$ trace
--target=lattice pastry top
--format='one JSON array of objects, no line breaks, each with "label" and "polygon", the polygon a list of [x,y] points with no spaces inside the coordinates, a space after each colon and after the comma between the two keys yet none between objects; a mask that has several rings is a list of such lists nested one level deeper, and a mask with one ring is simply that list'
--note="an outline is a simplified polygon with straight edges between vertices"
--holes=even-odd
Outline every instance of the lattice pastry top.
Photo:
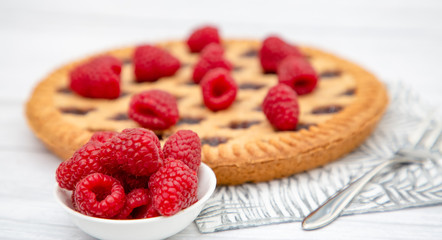
[{"label": "lattice pastry top", "polygon": [[139,127],[137,123],[128,118],[127,112],[131,96],[144,90],[153,89],[161,89],[167,91],[176,97],[180,114],[180,121],[174,127],[156,134],[163,140],[179,129],[190,129],[198,133],[202,142],[202,160],[214,169],[220,184],[239,184],[245,182],[265,181],[286,176],[320,166],[338,158],[358,146],[371,132],[385,110],[388,100],[385,88],[374,76],[351,62],[343,60],[333,55],[309,47],[301,47],[302,52],[306,55],[320,77],[317,88],[310,94],[299,96],[300,116],[297,129],[292,131],[275,131],[261,111],[261,104],[269,88],[277,84],[277,76],[273,74],[263,74],[257,55],[261,42],[252,40],[224,40],[223,44],[226,58],[234,64],[232,75],[239,87],[238,95],[232,106],[225,110],[213,112],[206,108],[203,102],[200,86],[193,83],[191,79],[193,66],[198,61],[198,54],[189,53],[186,43],[179,41],[158,43],[181,61],[182,66],[174,76],[163,78],[155,82],[137,83],[134,79],[133,68],[131,63],[132,47],[107,52],[123,60],[121,96],[115,100],[91,99],[78,96],[69,90],[69,71],[81,61],[70,63],[56,70],[39,83],[27,104],[27,116],[29,124],[39,138],[54,152],[64,160],[89,139],[93,132],[101,130],[109,130],[120,131],[126,128]]}]

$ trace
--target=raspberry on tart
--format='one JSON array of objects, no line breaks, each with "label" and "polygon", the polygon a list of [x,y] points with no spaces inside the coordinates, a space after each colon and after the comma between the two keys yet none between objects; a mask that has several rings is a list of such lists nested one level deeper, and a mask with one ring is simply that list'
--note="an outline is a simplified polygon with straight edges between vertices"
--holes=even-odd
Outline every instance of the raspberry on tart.
[{"label": "raspberry on tart", "polygon": [[179,118],[179,114],[177,105],[175,97],[165,91],[159,90],[153,90],[145,91],[140,93],[133,96],[130,103],[128,113],[129,117],[138,123],[143,127],[148,128],[154,130],[163,130],[168,128],[176,124]]},{"label": "raspberry on tart", "polygon": [[214,55],[223,56],[224,54],[224,48],[218,43],[211,43],[207,45],[206,45],[201,52],[200,55],[201,58],[205,58],[209,56],[210,55]]},{"label": "raspberry on tart", "polygon": [[296,56],[301,57],[303,56],[300,50],[295,46],[287,43],[279,37],[275,36],[269,36],[263,41],[260,51],[259,49],[259,54],[260,62],[264,72],[269,73],[274,73],[277,71],[278,67],[282,60],[289,56]]},{"label": "raspberry on tart", "polygon": [[138,82],[152,82],[157,80],[163,77],[173,76],[180,67],[180,64],[179,60],[165,50],[158,47],[153,46],[149,45],[141,45],[136,48],[133,55],[134,73],[136,78],[134,79]]},{"label": "raspberry on tart", "polygon": [[187,40],[187,44],[191,52],[196,53],[194,52],[199,52],[204,49],[204,47],[211,43],[215,43],[219,44],[220,42],[220,37],[217,28],[212,26],[203,26],[193,31]]},{"label": "raspberry on tart", "polygon": [[356,64],[315,48],[301,46],[297,47],[315,71],[319,79],[314,90],[308,94],[298,96],[299,114],[297,128],[287,131],[279,131],[271,125],[263,111],[262,104],[268,90],[279,83],[277,74],[264,74],[260,61],[259,51],[263,45],[263,40],[245,40],[223,39],[224,56],[232,65],[232,71],[228,73],[233,77],[238,88],[233,105],[221,111],[212,111],[205,106],[201,89],[202,85],[193,84],[193,68],[200,58],[199,54],[191,53],[185,40],[179,41],[161,42],[155,45],[176,57],[182,64],[181,68],[172,76],[153,82],[136,83],[133,68],[135,63],[131,60],[136,46],[105,52],[123,61],[121,76],[121,90],[120,97],[111,100],[82,98],[69,89],[69,72],[86,60],[66,64],[44,79],[35,89],[26,106],[26,113],[29,125],[39,138],[57,155],[63,159],[68,159],[98,131],[113,131],[120,132],[124,129],[140,127],[140,124],[128,116],[129,103],[132,97],[142,92],[157,89],[169,92],[175,99],[180,116],[177,123],[164,130],[154,130],[163,143],[178,130],[190,129],[198,134],[201,140],[201,160],[213,169],[217,177],[218,184],[240,184],[246,182],[257,182],[280,178],[321,166],[338,159],[358,146],[369,136],[382,116],[388,103],[387,91],[382,83],[373,75]]},{"label": "raspberry on tart", "polygon": [[204,77],[200,85],[201,85],[202,92],[204,103],[209,109],[213,111],[217,111],[225,109],[229,107],[235,100],[238,89],[237,85],[235,81],[227,70],[220,68],[215,68],[217,69],[210,70]]},{"label": "raspberry on tart", "polygon": [[280,83],[285,84],[294,89],[298,95],[302,95],[307,94],[313,91],[317,85],[318,77],[315,71],[309,62],[303,57],[293,56],[289,56],[283,60],[280,64],[278,68],[278,79]]},{"label": "raspberry on tart", "polygon": [[279,130],[295,130],[298,122],[299,112],[299,108],[297,96],[296,92],[288,86],[284,84],[278,84],[270,89],[267,94],[263,102],[262,107],[263,111],[267,118],[274,127]]},{"label": "raspberry on tart", "polygon": [[211,70],[217,68],[222,68],[228,71],[232,71],[232,65],[229,61],[225,59],[222,53],[218,47],[209,45],[207,48],[207,50],[202,53],[199,60],[195,65],[193,73],[193,80],[196,84],[200,83],[204,76]]},{"label": "raspberry on tart", "polygon": [[104,55],[92,59],[85,63],[77,67],[70,72],[70,89],[81,96],[91,98],[97,98],[114,99],[120,96],[120,78],[121,66],[122,64],[120,60],[112,56]]}]

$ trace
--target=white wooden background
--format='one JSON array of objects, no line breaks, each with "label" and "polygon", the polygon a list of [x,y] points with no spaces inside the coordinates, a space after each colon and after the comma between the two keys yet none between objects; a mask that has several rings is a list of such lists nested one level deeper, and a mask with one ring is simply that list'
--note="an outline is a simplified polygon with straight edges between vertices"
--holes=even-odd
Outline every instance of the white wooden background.
[{"label": "white wooden background", "polygon": [[[24,104],[36,83],[53,69],[71,60],[105,49],[133,44],[186,37],[193,27],[206,23],[216,24],[224,37],[253,37],[261,39],[271,33],[277,33],[290,40],[328,50],[359,63],[376,74],[385,82],[402,81],[411,86],[430,104],[437,106],[442,104],[442,0],[393,1],[376,0],[368,1],[328,1],[324,0],[288,1],[225,0],[221,1],[105,1],[26,1],[2,0],[0,6],[0,239],[91,239],[72,224],[65,213],[56,204],[52,197],[55,170],[60,162],[33,135],[27,126],[24,116]],[[308,232],[301,230],[300,223],[293,223],[268,226],[201,235],[193,224],[171,239],[408,239],[442,239],[442,206],[435,206],[390,212],[343,217],[328,227],[320,230]]]}]

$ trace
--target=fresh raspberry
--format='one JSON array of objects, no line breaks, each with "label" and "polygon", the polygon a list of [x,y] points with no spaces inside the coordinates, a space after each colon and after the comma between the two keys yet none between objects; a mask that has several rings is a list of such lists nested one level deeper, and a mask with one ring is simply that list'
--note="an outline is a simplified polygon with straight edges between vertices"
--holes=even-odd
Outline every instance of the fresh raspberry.
[{"label": "fresh raspberry", "polygon": [[139,218],[150,218],[154,217],[161,216],[158,211],[154,208],[153,204],[150,205],[152,206],[148,208],[147,211],[138,213],[137,216]]},{"label": "fresh raspberry", "polygon": [[118,134],[117,132],[111,131],[97,131],[99,132],[95,132],[91,137],[90,141],[96,141],[100,143],[104,143],[110,139]]},{"label": "fresh raspberry", "polygon": [[70,190],[74,190],[77,183],[84,177],[92,173],[105,172],[105,171],[100,162],[102,155],[101,151],[102,143],[94,141],[90,141],[75,152],[71,158],[61,163],[58,167],[56,171],[56,180],[61,188],[64,188]]},{"label": "fresh raspberry", "polygon": [[213,111],[223,110],[229,107],[235,100],[238,88],[236,83],[227,70],[221,68],[217,68],[209,71],[204,77],[201,83],[202,93],[204,102],[207,107]]},{"label": "fresh raspberry", "polygon": [[210,26],[205,26],[195,30],[189,37],[187,41],[188,46],[191,52],[199,52],[207,45],[211,43],[220,43],[220,37],[217,28]]},{"label": "fresh raspberry", "polygon": [[149,176],[158,170],[163,161],[161,147],[158,137],[151,131],[143,128],[124,129],[122,132],[105,143],[102,148],[103,157],[101,159],[101,163],[106,169],[110,169],[114,172],[123,171],[138,176]]},{"label": "fresh raspberry", "polygon": [[70,73],[70,88],[76,93],[84,97],[114,99],[119,97],[120,93],[120,78],[121,66],[122,64],[120,60],[114,57],[105,55],[97,57],[73,69]]},{"label": "fresh raspberry", "polygon": [[279,84],[269,89],[267,94],[262,105],[263,111],[269,121],[276,129],[281,130],[294,130],[298,122],[299,112],[299,107],[296,93],[293,89],[288,86],[284,84]]},{"label": "fresh raspberry", "polygon": [[124,206],[126,200],[126,196],[123,188],[119,181],[112,177],[101,173],[93,173],[80,180],[76,186],[74,194],[75,205],[78,211],[86,215],[103,218],[111,218],[120,213]]},{"label": "fresh raspberry", "polygon": [[201,144],[199,136],[194,132],[190,130],[179,130],[174,134],[167,139],[163,148],[163,151],[165,158],[171,158],[182,161],[191,169],[198,173],[199,166],[201,162]]},{"label": "fresh raspberry", "polygon": [[223,56],[224,54],[224,50],[222,46],[220,44],[216,43],[211,43],[204,47],[200,54],[200,57],[203,58],[209,57],[209,55],[216,55]]},{"label": "fresh raspberry", "polygon": [[120,171],[111,174],[111,176],[115,178],[120,181],[124,188],[126,193],[128,193],[133,190],[139,188],[148,188],[148,184],[149,178],[148,176],[136,176],[120,170]]},{"label": "fresh raspberry", "polygon": [[74,210],[78,211],[77,207],[75,203],[75,199],[74,196],[75,198],[74,192],[74,190],[71,194],[71,198],[72,206]]},{"label": "fresh raspberry", "polygon": [[261,48],[259,54],[261,65],[264,71],[268,73],[273,73],[277,71],[277,68],[281,61],[287,57],[292,55],[301,57],[303,56],[299,49],[295,46],[288,44],[278,37],[274,36],[270,36],[264,40]]},{"label": "fresh raspberry", "polygon": [[149,181],[149,188],[152,194],[153,207],[162,215],[166,216],[170,216],[175,214],[179,211],[188,207],[192,204],[197,201],[197,192],[198,180],[196,172],[191,169],[181,161],[172,159],[167,159],[165,164],[155,173],[151,177]]},{"label": "fresh raspberry", "polygon": [[318,77],[315,71],[309,62],[305,58],[293,56],[289,56],[283,60],[280,64],[278,68],[278,76],[279,82],[287,85],[294,89],[298,95],[306,94],[312,92],[316,86],[318,81]]},{"label": "fresh raspberry", "polygon": [[128,113],[129,117],[138,123],[143,127],[148,128],[154,130],[163,130],[168,128],[176,124],[179,119],[179,113],[178,108],[175,97],[167,92],[161,90],[157,90],[153,90],[145,91],[140,93],[133,96],[131,100]]},{"label": "fresh raspberry", "polygon": [[172,55],[166,51],[158,47],[153,46],[149,45],[142,45],[135,49],[133,57],[134,71],[136,78],[136,82],[152,82],[157,80],[162,77],[173,76],[180,67],[180,61]]},{"label": "fresh raspberry", "polygon": [[222,54],[219,54],[219,49],[213,49],[216,47],[211,47],[203,54],[201,54],[199,61],[195,64],[193,74],[193,79],[194,83],[198,84],[207,73],[209,71],[216,68],[222,68],[231,71],[233,67],[232,66],[232,65],[229,61],[224,58]]},{"label": "fresh raspberry", "polygon": [[149,189],[139,188],[133,190],[127,194],[126,198],[126,202],[123,208],[119,214],[114,218],[119,219],[137,219],[154,217],[159,215],[153,207],[152,204],[152,199]]}]

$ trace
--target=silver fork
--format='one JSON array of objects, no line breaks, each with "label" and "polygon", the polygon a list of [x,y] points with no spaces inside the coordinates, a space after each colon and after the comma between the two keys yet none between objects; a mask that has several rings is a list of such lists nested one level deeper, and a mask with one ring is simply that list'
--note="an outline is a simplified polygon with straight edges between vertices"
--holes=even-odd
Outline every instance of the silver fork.
[{"label": "silver fork", "polygon": [[[312,230],[321,228],[328,225],[340,216],[342,212],[348,205],[359,193],[366,185],[370,180],[385,168],[396,164],[407,163],[417,163],[421,164],[424,159],[435,159],[437,157],[436,150],[439,154],[442,150],[442,137],[441,139],[442,126],[442,122],[437,122],[435,127],[429,128],[433,120],[429,118],[421,124],[420,124],[417,130],[408,137],[408,144],[396,152],[394,156],[376,167],[349,185],[345,188],[341,190],[312,212],[302,221],[302,228],[305,230]],[[433,147],[436,151],[432,151]]]}]

